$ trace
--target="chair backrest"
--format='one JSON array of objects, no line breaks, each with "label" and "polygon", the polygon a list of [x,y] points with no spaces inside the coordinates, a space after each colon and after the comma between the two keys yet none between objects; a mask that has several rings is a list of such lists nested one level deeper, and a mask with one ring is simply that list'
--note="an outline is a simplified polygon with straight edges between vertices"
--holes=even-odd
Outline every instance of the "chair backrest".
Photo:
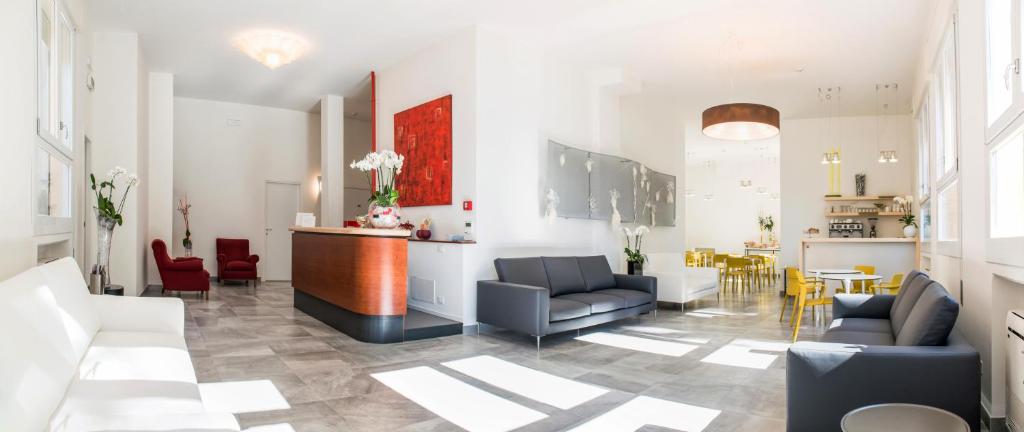
[{"label": "chair backrest", "polygon": [[81,292],[85,284],[77,265],[72,259],[66,258],[45,266],[33,268],[0,283],[0,349],[0,381],[5,387],[0,393],[0,429],[29,430],[46,430],[50,418],[61,402],[69,385],[76,375],[83,351],[91,342],[99,323],[87,291]]},{"label": "chair backrest", "polygon": [[791,296],[798,295],[800,292],[801,286],[806,283],[804,276],[796,267],[786,267],[785,271],[787,280],[786,287],[786,294]]},{"label": "chair backrest", "polygon": [[713,255],[713,263],[716,264],[724,264],[729,256],[728,254],[717,254],[717,253]]},{"label": "chair backrest", "polygon": [[168,254],[167,247],[164,241],[160,239],[154,239],[151,243],[151,247],[153,251],[153,256],[159,270],[161,270],[167,265],[173,261]]},{"label": "chair backrest", "polygon": [[904,275],[903,273],[897,273],[895,274],[894,274],[890,282],[891,285],[898,287],[902,284],[902,282]]},{"label": "chair backrest", "polygon": [[749,258],[741,257],[730,257],[732,256],[726,258],[726,266],[729,268],[741,268],[752,265],[753,263]]},{"label": "chair backrest", "polygon": [[855,265],[854,269],[861,272],[866,275],[874,275],[876,270],[874,266],[866,265]]},{"label": "chair backrest", "polygon": [[238,239],[216,238],[216,249],[218,255],[222,254],[225,255],[228,261],[245,260],[249,257],[249,241],[246,239]]}]

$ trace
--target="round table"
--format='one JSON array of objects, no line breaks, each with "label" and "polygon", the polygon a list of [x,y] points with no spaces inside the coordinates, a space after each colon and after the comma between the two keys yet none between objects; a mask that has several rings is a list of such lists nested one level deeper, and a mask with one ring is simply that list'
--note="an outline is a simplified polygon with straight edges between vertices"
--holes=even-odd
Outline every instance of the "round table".
[{"label": "round table", "polygon": [[860,274],[861,271],[853,269],[811,269],[807,272],[813,273],[819,278],[824,274]]},{"label": "round table", "polygon": [[[836,274],[828,273],[819,277],[824,280],[837,280],[842,281],[843,288],[847,293],[851,293],[851,281],[874,281],[881,280],[883,276],[877,275],[853,274]],[[862,285],[862,290],[865,289],[866,284]]]},{"label": "round table", "polygon": [[896,403],[865,406],[851,411],[844,416],[841,421],[841,427],[843,432],[855,432],[888,430],[910,432],[969,432],[970,428],[966,421],[960,417],[948,411],[934,407],[912,404]]}]

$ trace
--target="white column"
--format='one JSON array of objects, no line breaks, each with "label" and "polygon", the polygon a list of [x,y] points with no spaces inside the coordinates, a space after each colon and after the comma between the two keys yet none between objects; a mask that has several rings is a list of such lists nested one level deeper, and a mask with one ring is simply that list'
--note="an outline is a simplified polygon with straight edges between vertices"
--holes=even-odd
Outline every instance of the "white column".
[{"label": "white column", "polygon": [[[173,113],[174,109],[173,74],[152,72],[149,75],[149,92],[148,105],[149,123],[148,138],[149,142],[147,180],[142,186],[148,189],[148,236],[145,240],[146,245],[158,238],[172,245],[176,242],[173,237],[172,228],[176,210],[176,199],[173,195]],[[161,284],[156,265],[151,255],[151,248],[144,246],[147,273],[146,278],[148,284]]]},{"label": "white column", "polygon": [[319,225],[324,227],[341,226],[343,221],[343,197],[344,189],[343,178],[344,156],[343,152],[344,146],[343,138],[344,134],[343,99],[338,95],[326,95],[321,100],[321,181],[320,216]]}]

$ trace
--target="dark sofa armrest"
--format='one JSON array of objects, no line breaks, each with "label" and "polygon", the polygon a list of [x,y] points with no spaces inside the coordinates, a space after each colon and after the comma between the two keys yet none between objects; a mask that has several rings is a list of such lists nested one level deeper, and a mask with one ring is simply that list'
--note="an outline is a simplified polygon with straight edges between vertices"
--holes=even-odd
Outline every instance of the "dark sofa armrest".
[{"label": "dark sofa armrest", "polygon": [[883,403],[913,403],[937,407],[950,411],[964,418],[975,432],[980,428],[980,395],[981,367],[979,353],[955,334],[951,334],[948,346],[871,346],[836,343],[799,342],[791,346],[787,354],[787,431],[809,431],[840,430],[840,419],[851,410],[864,406]]},{"label": "dark sofa armrest", "polygon": [[651,276],[633,275],[615,274],[614,277],[616,282],[617,288],[640,291],[652,294],[657,298],[657,278]]},{"label": "dark sofa armrest", "polygon": [[550,316],[550,296],[548,288],[495,281],[477,281],[477,321],[483,323],[536,336],[544,336],[548,328]]},{"label": "dark sofa armrest", "polygon": [[833,319],[848,318],[890,319],[890,313],[895,297],[894,295],[839,294],[833,296],[833,304],[832,309],[833,315]]}]

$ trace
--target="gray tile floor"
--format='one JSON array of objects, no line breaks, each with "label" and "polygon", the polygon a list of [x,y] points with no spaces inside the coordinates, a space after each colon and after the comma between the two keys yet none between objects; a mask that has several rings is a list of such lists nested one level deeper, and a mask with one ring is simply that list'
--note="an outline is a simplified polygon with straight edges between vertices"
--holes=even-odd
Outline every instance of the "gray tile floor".
[{"label": "gray tile floor", "polygon": [[[721,299],[702,300],[686,312],[661,309],[655,318],[650,315],[584,330],[584,334],[596,332],[610,332],[652,339],[685,338],[708,341],[680,358],[606,346],[575,340],[575,332],[545,338],[538,353],[532,338],[485,326],[481,333],[388,345],[363,344],[292,308],[291,286],[280,283],[263,283],[257,291],[244,285],[214,285],[208,301],[186,293],[186,337],[200,383],[263,379],[271,380],[290,405],[291,409],[237,415],[243,427],[286,423],[297,431],[383,431],[444,431],[460,429],[375,380],[369,374],[426,365],[442,370],[438,363],[485,354],[541,371],[609,389],[609,393],[569,410],[560,410],[489,385],[449,369],[443,372],[465,382],[549,416],[521,429],[527,431],[556,431],[579,425],[639,395],[721,410],[706,431],[756,430],[760,431],[783,430],[785,411],[785,353],[754,351],[778,356],[766,370],[701,362],[704,357],[736,339],[787,342],[791,327],[777,320],[781,301],[773,289],[747,295],[727,294]],[[800,339],[813,339],[821,333],[821,324],[803,326]],[[642,326],[676,330],[670,335],[653,335]]]}]

